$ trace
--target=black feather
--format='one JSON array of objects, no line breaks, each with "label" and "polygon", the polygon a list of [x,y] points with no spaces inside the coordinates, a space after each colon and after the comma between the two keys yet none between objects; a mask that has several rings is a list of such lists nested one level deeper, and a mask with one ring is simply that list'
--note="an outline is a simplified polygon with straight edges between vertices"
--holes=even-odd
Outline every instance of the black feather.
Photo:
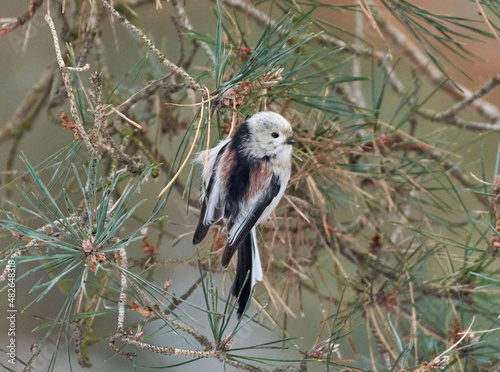
[{"label": "black feather", "polygon": [[[281,185],[277,176],[273,174],[267,193],[265,193],[263,198],[258,202],[252,211],[250,218],[244,221],[240,233],[231,244],[228,242],[225,248],[222,259],[222,264],[225,268],[229,263],[236,250],[255,226],[260,217],[264,211],[276,196],[279,192]],[[230,220],[228,223],[228,232],[233,224]]]},{"label": "black feather", "polygon": [[233,283],[232,294],[238,299],[238,308],[237,310],[238,318],[240,318],[244,311],[251,295],[252,290],[251,279],[252,275],[253,259],[252,253],[255,248],[251,232],[244,239],[238,250],[238,259],[235,279]]},{"label": "black feather", "polygon": [[199,244],[204,239],[208,232],[211,226],[205,226],[203,222],[204,217],[206,213],[207,205],[206,201],[204,198],[201,203],[200,217],[192,240],[193,244]]},{"label": "black feather", "polygon": [[234,165],[231,170],[229,175],[227,200],[225,202],[224,216],[227,220],[232,215],[238,212],[238,207],[242,198],[246,195],[250,184],[250,174],[251,168],[254,162],[249,157],[244,155],[241,149],[250,139],[250,132],[246,122],[239,126],[231,141],[231,147],[235,154]]}]

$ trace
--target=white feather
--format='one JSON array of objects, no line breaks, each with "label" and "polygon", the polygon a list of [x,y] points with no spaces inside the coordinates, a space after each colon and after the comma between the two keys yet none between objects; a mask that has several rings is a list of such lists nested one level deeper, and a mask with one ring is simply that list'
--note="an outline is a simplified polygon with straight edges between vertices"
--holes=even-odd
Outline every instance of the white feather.
[{"label": "white feather", "polygon": [[254,227],[251,231],[253,244],[252,243],[253,248],[252,255],[252,275],[251,282],[252,288],[256,283],[256,281],[262,281],[263,279],[263,274],[260,257],[259,252],[257,247],[256,230]]},{"label": "white feather", "polygon": [[[213,175],[213,167],[218,155],[221,150],[231,139],[221,140],[214,148],[208,150],[208,157],[207,155],[207,151],[201,151],[197,157],[196,162],[202,165],[203,168],[202,173],[203,178],[202,181],[206,187],[202,187],[202,191],[200,197],[203,201],[207,196],[205,193],[206,188],[212,179]],[[221,205],[221,197],[223,193],[221,189],[220,177],[216,177],[211,192],[208,196],[207,210],[202,223],[206,226],[212,225],[220,220],[220,218],[214,218],[216,208]],[[221,164],[219,164],[216,170],[216,174],[220,171]]]}]

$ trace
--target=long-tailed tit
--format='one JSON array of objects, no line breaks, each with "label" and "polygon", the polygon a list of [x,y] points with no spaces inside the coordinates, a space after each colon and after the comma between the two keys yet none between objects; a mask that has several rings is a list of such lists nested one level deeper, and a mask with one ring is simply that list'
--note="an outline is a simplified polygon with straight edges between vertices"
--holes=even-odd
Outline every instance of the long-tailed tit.
[{"label": "long-tailed tit", "polygon": [[222,258],[222,265],[226,268],[238,248],[238,256],[236,274],[231,293],[238,298],[238,316],[241,317],[257,280],[262,281],[262,269],[256,242],[256,226],[267,219],[279,202],[287,186],[290,176],[292,146],[295,142],[292,136],[292,128],[285,118],[274,112],[260,112],[246,119],[238,128],[233,137],[222,141],[214,148],[199,154],[198,161],[203,167],[202,176],[201,214],[193,239],[193,244],[198,244],[204,239],[212,225],[223,218],[226,224],[227,242]]}]

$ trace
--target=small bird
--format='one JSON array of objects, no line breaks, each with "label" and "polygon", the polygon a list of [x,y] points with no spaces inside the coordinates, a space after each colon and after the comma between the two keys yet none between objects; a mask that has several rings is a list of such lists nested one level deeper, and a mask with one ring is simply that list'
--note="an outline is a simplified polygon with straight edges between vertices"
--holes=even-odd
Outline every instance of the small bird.
[{"label": "small bird", "polygon": [[266,220],[282,198],[290,177],[292,145],[296,143],[292,136],[292,128],[284,117],[274,112],[261,112],[251,116],[247,116],[245,122],[239,126],[233,137],[219,142],[215,147],[198,155],[197,162],[203,166],[202,175],[201,208],[199,221],[193,237],[193,244],[198,244],[204,239],[212,225],[224,218],[227,232],[227,241],[222,258],[222,265],[226,268],[237,249],[238,255],[236,274],[231,293],[238,299],[237,317],[241,316],[246,307],[256,281],[262,281],[262,269],[256,239],[256,226]]}]

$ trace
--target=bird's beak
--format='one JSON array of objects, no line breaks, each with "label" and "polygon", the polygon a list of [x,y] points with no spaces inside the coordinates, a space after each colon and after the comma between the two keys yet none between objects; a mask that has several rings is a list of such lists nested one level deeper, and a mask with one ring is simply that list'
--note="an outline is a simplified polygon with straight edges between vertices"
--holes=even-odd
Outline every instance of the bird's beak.
[{"label": "bird's beak", "polygon": [[294,145],[296,142],[291,136],[285,143],[290,145]]}]

